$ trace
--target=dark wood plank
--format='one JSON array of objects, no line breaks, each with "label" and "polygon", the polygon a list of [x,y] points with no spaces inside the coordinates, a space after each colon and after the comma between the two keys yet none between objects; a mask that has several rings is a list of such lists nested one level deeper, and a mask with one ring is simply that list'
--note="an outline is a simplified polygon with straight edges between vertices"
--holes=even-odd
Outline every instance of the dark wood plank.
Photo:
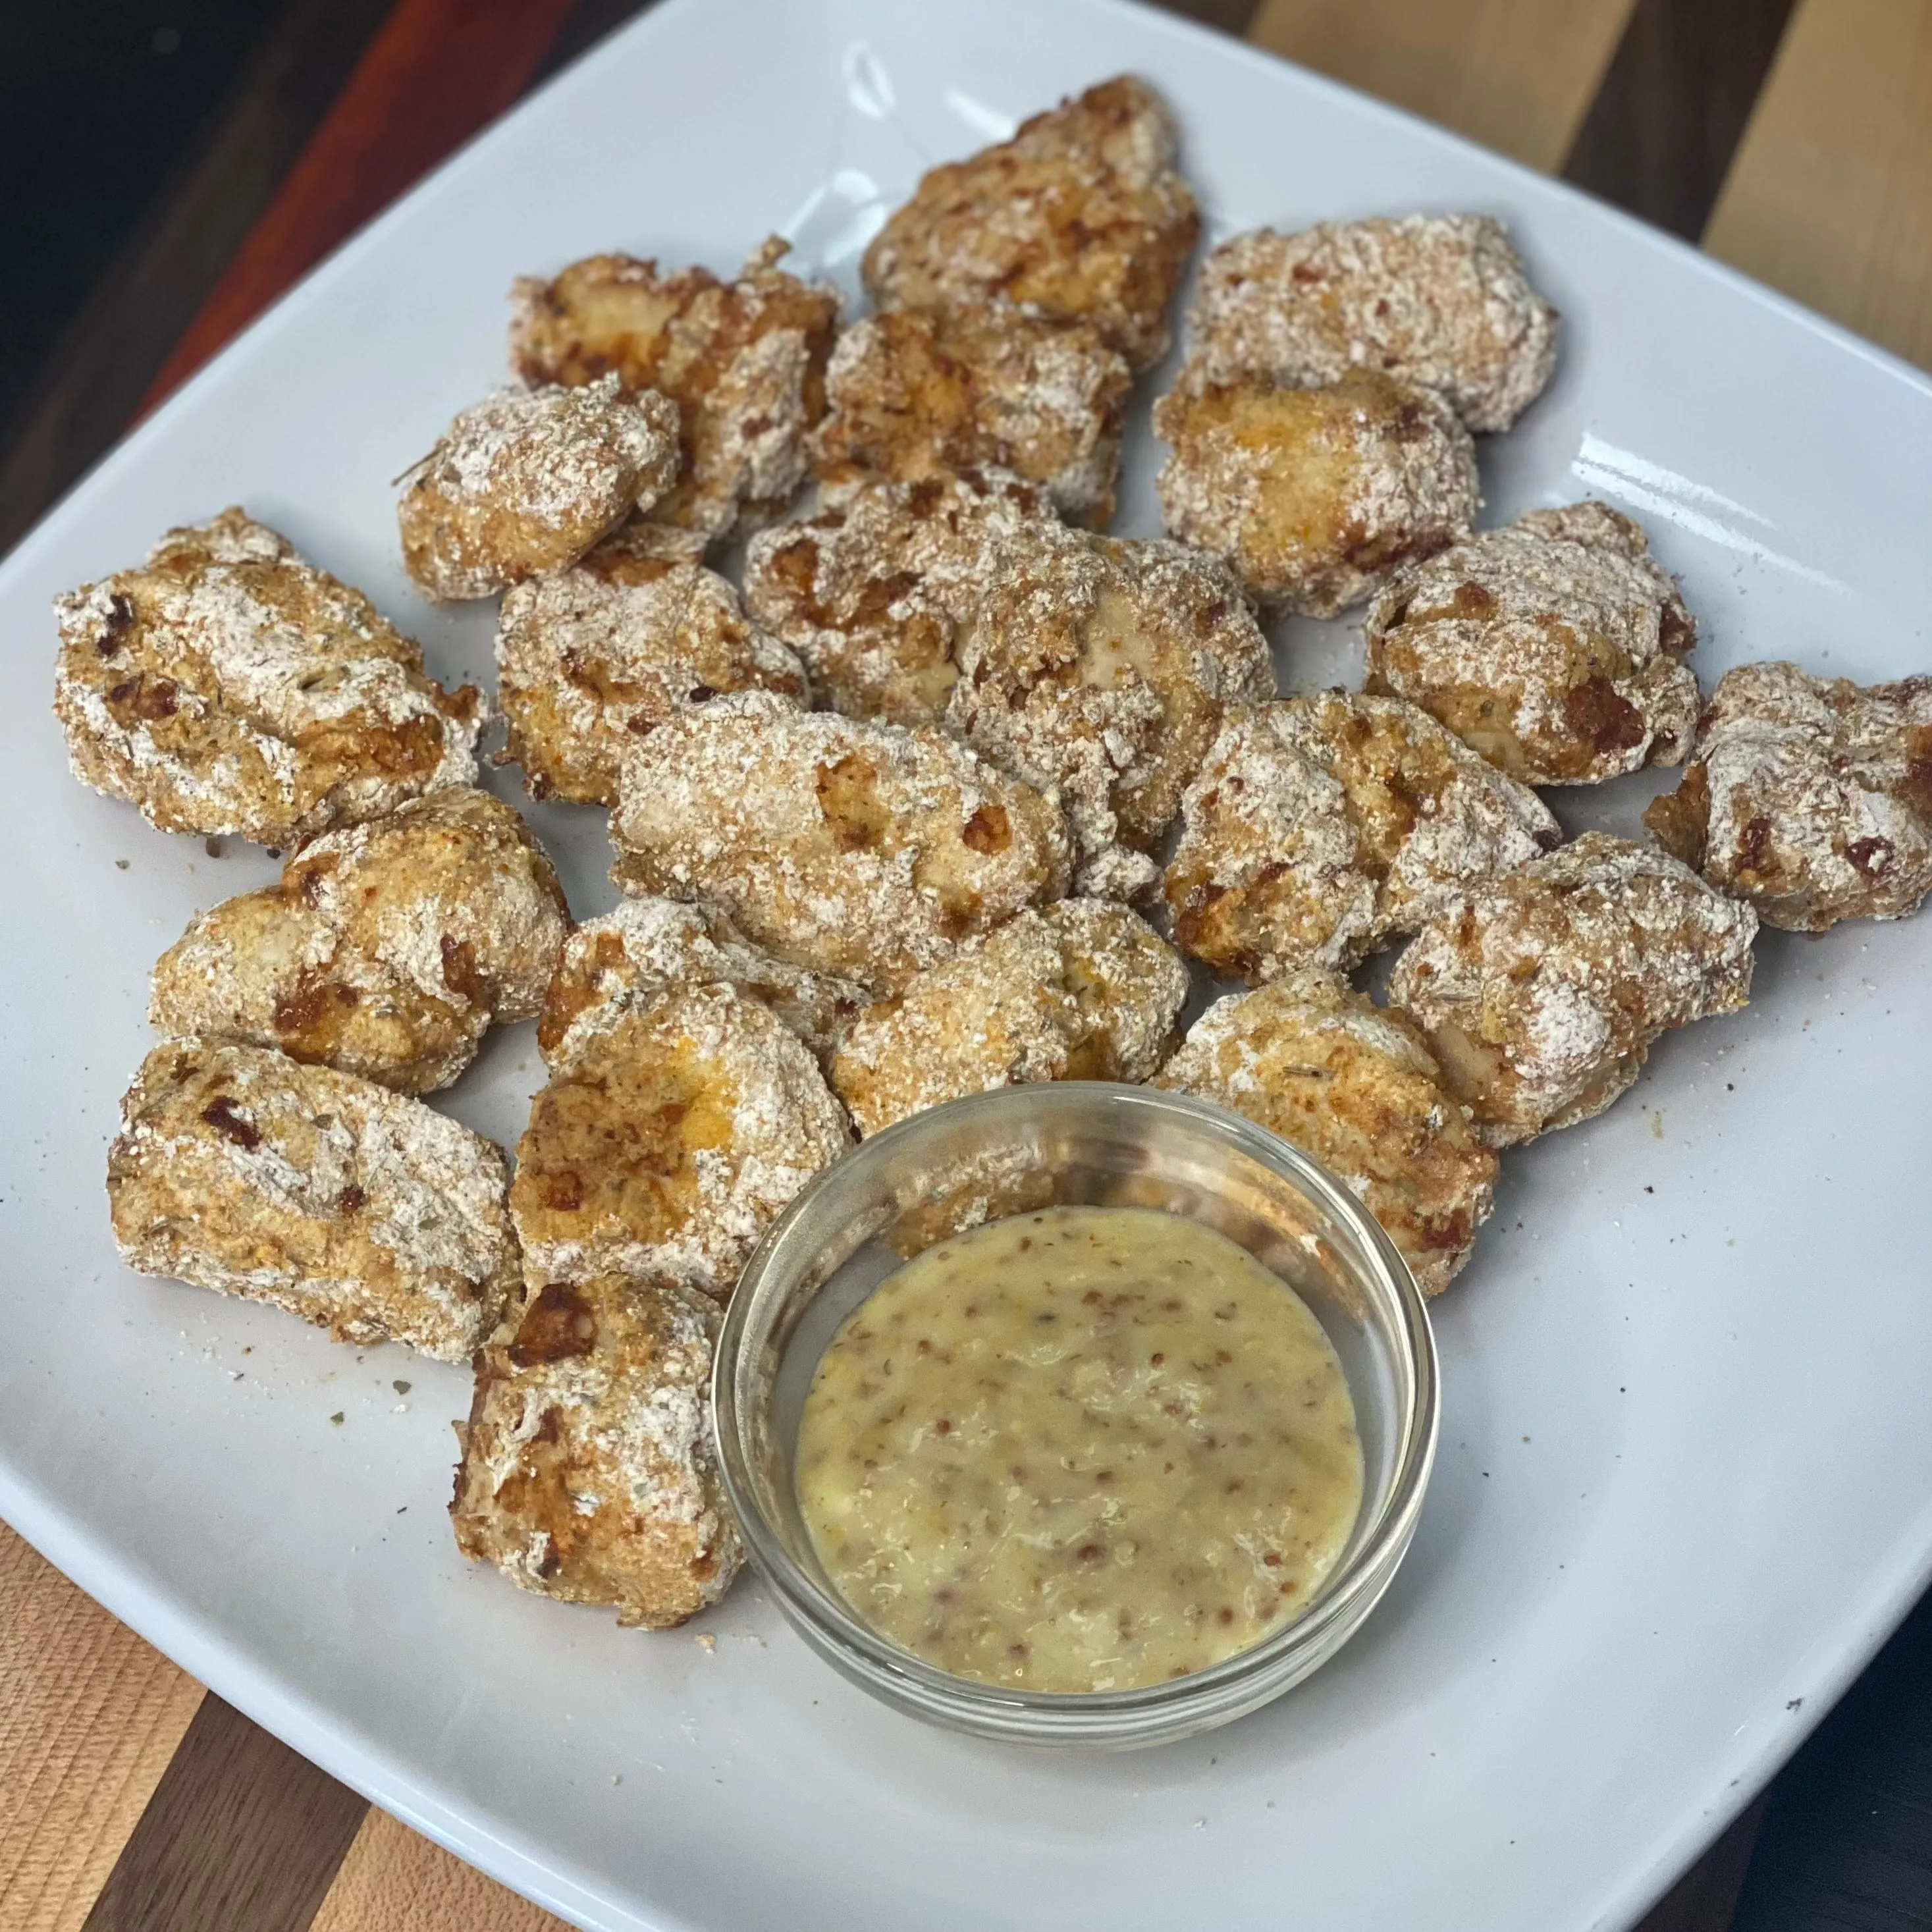
[{"label": "dark wood plank", "polygon": [[1723,1932],[1731,1925],[1736,1902],[1758,1839],[1770,1794],[1766,1792],[1747,1808],[1635,1929],[1634,1932]]},{"label": "dark wood plank", "polygon": [[1932,1922],[1932,1597],[1920,1604],[1887,1646],[1794,1759],[1774,1787],[1736,1919],[1736,1932],[1810,1932],[1828,1926],[1853,1932],[1920,1932]]},{"label": "dark wood plank", "polygon": [[285,0],[256,46],[215,125],[156,198],[149,214],[116,256],[68,328],[0,440],[0,553],[4,553],[122,433],[152,381],[334,97],[388,8],[389,0]]},{"label": "dark wood plank", "polygon": [[82,1932],[306,1932],[368,1809],[365,1802],[210,1694],[205,1699],[86,1921]]},{"label": "dark wood plank", "polygon": [[1179,14],[1236,35],[1246,34],[1260,5],[1260,0],[1154,0],[1163,10]]},{"label": "dark wood plank", "polygon": [[11,0],[0,9],[0,422],[12,418],[35,373],[95,284],[150,210],[158,184],[173,172],[226,101],[274,11],[259,0]]},{"label": "dark wood plank", "polygon": [[1694,240],[1702,234],[1786,26],[1795,0],[1639,0],[1563,170],[1565,178],[1676,234]]},{"label": "dark wood plank", "polygon": [[575,7],[577,0],[399,0],[280,188],[153,382],[149,404],[167,394],[305,272],[458,146],[515,103]]},{"label": "dark wood plank", "polygon": [[654,0],[580,0],[548,49],[533,76],[532,86],[542,83],[650,8]]}]

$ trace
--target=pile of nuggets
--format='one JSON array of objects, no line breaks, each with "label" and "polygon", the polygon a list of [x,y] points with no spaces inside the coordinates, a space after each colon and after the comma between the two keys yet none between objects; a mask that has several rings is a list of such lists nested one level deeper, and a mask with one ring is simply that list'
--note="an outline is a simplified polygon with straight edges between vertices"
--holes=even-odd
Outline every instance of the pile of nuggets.
[{"label": "pile of nuggets", "polygon": [[[1774,663],[1731,670],[1705,706],[1687,662],[1697,626],[1634,522],[1600,502],[1544,508],[1480,532],[1474,438],[1504,431],[1551,378],[1558,322],[1495,220],[1422,214],[1234,236],[1205,257],[1174,388],[1155,404],[1167,539],[1106,536],[1132,386],[1158,361],[1199,222],[1165,106],[1142,82],[1114,79],[922,181],[865,255],[873,314],[842,328],[837,295],[786,272],[772,242],[734,279],[607,254],[516,285],[511,352],[520,382],[460,413],[405,480],[398,528],[408,572],[433,599],[500,597],[496,706],[532,796],[608,808],[621,904],[578,924],[524,818],[476,784],[483,696],[442,688],[375,608],[238,508],[164,536],[146,561],[62,599],[57,701],[76,775],[167,829],[290,850],[280,882],[202,913],[154,970],[155,1047],[128,1093],[108,1172],[114,1231],[132,1267],[275,1304],[355,1343],[394,1340],[475,1370],[452,1512],[459,1545],[532,1590],[667,1627],[718,1598],[742,1556],[713,1468],[705,1404],[716,1318],[760,1232],[854,1138],[961,1094],[1024,1082],[1104,1078],[1210,1096],[1310,1150],[1359,1193],[1432,1294],[1468,1260],[1505,1148],[1594,1115],[1631,1085],[1660,1034],[1744,1004],[1759,920],[1798,930],[1910,912],[1932,886],[1932,679],[1863,689]],[[490,1026],[533,1019],[548,1074],[514,1159],[423,1102],[466,1067]],[[1366,688],[1280,696],[1258,616],[1366,608]],[[1534,786],[1593,784],[1653,763],[1688,768],[1648,816],[1657,843],[1562,832]],[[1228,990],[1180,1036],[1187,955]],[[1345,976],[1404,942],[1382,1005]],[[742,591],[706,562],[744,544]]]}]

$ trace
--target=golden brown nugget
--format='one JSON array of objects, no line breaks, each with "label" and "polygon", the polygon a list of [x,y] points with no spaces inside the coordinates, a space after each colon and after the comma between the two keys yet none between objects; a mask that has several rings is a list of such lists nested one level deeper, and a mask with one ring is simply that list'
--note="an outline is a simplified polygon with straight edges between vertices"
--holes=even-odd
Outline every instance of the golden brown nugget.
[{"label": "golden brown nugget", "polygon": [[578,1284],[545,1283],[530,1293],[478,1358],[475,1391],[450,1510],[458,1547],[469,1559],[493,1562],[522,1588],[569,1603],[616,1606],[620,1626],[670,1628],[722,1598],[742,1565],[744,1551],[720,1484],[710,1439],[709,1390],[716,1312],[673,1284],[605,1275]]},{"label": "golden brown nugget", "polygon": [[1370,689],[1400,695],[1421,706],[1511,776],[1528,784],[1594,783],[1653,764],[1680,764],[1688,754],[1700,704],[1695,676],[1682,660],[1696,641],[1696,628],[1673,579],[1652,559],[1642,530],[1608,505],[1594,501],[1527,514],[1510,526],[1469,537],[1406,572],[1378,596],[1366,618]]},{"label": "golden brown nugget", "polygon": [[838,320],[839,298],[831,287],[806,283],[776,267],[788,246],[774,238],[755,253],[736,280],[725,281],[700,266],[662,274],[655,262],[616,254],[592,256],[570,265],[553,280],[523,278],[512,289],[512,360],[526,382],[584,384],[614,373],[628,392],[658,391],[672,398],[681,414],[682,458],[678,484],[651,512],[655,520],[688,530],[707,539],[743,535],[780,512],[806,476],[806,436],[824,412],[824,371]]},{"label": "golden brown nugget", "polygon": [[1748,900],[1766,924],[1814,933],[1850,918],[1896,919],[1911,914],[1932,890],[1932,678],[1921,676],[1872,687],[1811,676],[1786,662],[1744,665],[1724,674],[1700,718],[1692,759],[1678,790],[1652,802],[1644,821],[1664,848],[1724,892]]},{"label": "golden brown nugget", "polygon": [[1316,1157],[1358,1197],[1389,1234],[1426,1295],[1438,1294],[1468,1261],[1478,1229],[1490,1214],[1498,1160],[1480,1142],[1417,1028],[1402,1014],[1382,1010],[1330,974],[1292,971],[1254,992],[1226,996],[1204,1012],[1153,1085],[1192,1093],[1233,1108]]},{"label": "golden brown nugget", "polygon": [[1036,1081],[1093,1079],[1138,1082],[1152,1073],[1172,1042],[1174,1022],[1189,990],[1186,968],[1178,956],[1136,913],[1114,902],[1079,898],[1026,912],[914,978],[898,994],[874,1006],[850,1027],[830,1061],[830,1081],[864,1136],[922,1109],[968,1094]]},{"label": "golden brown nugget", "polygon": [[1444,901],[1399,958],[1388,995],[1425,1030],[1453,1089],[1470,1106],[1481,1136],[1492,1146],[1506,1146],[1593,1117],[1634,1083],[1653,1042],[1666,1030],[1743,1008],[1748,999],[1757,918],[1748,906],[1723,896],[1677,861],[1649,848],[1593,831],[1516,872]]},{"label": "golden brown nugget", "polygon": [[409,1094],[447,1086],[469,1065],[489,1026],[528,1020],[538,1013],[569,926],[568,906],[549,859],[515,810],[481,790],[464,787],[432,794],[386,818],[313,840],[285,867],[280,885],[236,897],[197,916],[154,969],[149,1022],[164,1034],[200,1034],[278,1048],[303,1064],[323,1064]]},{"label": "golden brown nugget", "polygon": [[826,373],[827,416],[814,437],[814,469],[828,482],[860,476],[909,482],[933,476],[1000,470],[1038,486],[1068,520],[1103,529],[1110,519],[1132,373],[1126,361],[1087,324],[1040,322],[1004,304],[974,304],[936,312],[894,311],[859,322],[842,335]]},{"label": "golden brown nugget", "polygon": [[1263,228],[1232,237],[1207,255],[1188,321],[1188,356],[1181,386],[1196,388],[1256,380],[1296,386],[1334,382],[1354,367],[1370,367],[1442,394],[1472,432],[1506,430],[1544,388],[1556,366],[1559,323],[1556,313],[1533,287],[1502,224],[1486,216],[1412,216],[1320,225],[1288,236]]},{"label": "golden brown nugget", "polygon": [[478,598],[572,563],[640,508],[650,506],[670,488],[678,472],[677,416],[674,404],[653,391],[626,397],[613,376],[584,388],[504,391],[458,414],[429,454],[409,472],[397,511],[406,567],[414,580],[430,597],[445,602]]},{"label": "golden brown nugget", "polygon": [[1250,593],[1265,609],[1328,617],[1366,599],[1399,570],[1467,535],[1481,498],[1469,434],[1438,394],[1371,370],[1357,370],[1325,386],[1299,388],[1256,382],[1172,393],[1155,404],[1155,428],[1172,449],[1156,480],[1168,532],[1229,559]]},{"label": "golden brown nugget", "polygon": [[720,907],[641,896],[622,901],[611,913],[578,925],[566,942],[538,1024],[538,1046],[553,1072],[566,1070],[596,1039],[633,1009],[651,1004],[672,988],[724,982],[768,1006],[823,1062],[849,1022],[872,1003],[870,992],[855,981],[802,969],[750,943]]},{"label": "golden brown nugget", "polygon": [[820,514],[760,533],[748,545],[744,578],[746,607],[752,617],[795,650],[806,664],[818,698],[846,715],[912,727],[939,724],[958,674],[956,645],[987,589],[994,547],[1024,526],[1054,521],[1040,493],[1000,472],[842,488]]},{"label": "golden brown nugget", "polygon": [[652,1004],[632,1008],[584,1042],[534,1100],[509,1199],[532,1280],[580,1281],[608,1272],[637,1280],[668,1280],[721,1300],[727,1298],[759,1235],[816,1172],[845,1150],[849,1127],[810,1052],[767,1006],[726,984],[675,988]]},{"label": "golden brown nugget", "polygon": [[502,1149],[424,1105],[358,1078],[250,1046],[191,1037],[165,1042],[149,1054],[122,1104],[122,1131],[109,1153],[108,1193],[117,1246],[129,1268],[278,1306],[358,1346],[394,1340],[442,1360],[465,1362],[490,1334],[518,1285],[519,1256],[505,1199],[509,1177]]},{"label": "golden brown nugget", "polygon": [[1270,652],[1232,572],[1219,560],[1181,544],[1118,540],[1045,525],[1019,531],[992,557],[978,610],[956,645],[960,674],[949,699],[946,724],[1003,768],[1040,788],[1057,787],[1076,842],[1075,891],[1129,899],[1152,888],[1160,875],[1153,852],[1178,810],[1184,788],[1214,740],[1228,706],[1260,703],[1275,690]]},{"label": "golden brown nugget", "polygon": [[1335,691],[1274,703],[1232,717],[1184,796],[1182,830],[1164,881],[1177,943],[1222,977],[1258,982],[1305,967],[1342,970],[1420,923],[1438,895],[1511,870],[1560,843],[1560,827],[1537,796],[1490,764],[1423,712],[1402,700]]},{"label": "golden brown nugget", "polygon": [[611,875],[624,891],[706,899],[722,906],[752,941],[794,963],[890,992],[975,934],[989,930],[1024,907],[1064,896],[1070,873],[1070,837],[1058,804],[945,735],[799,711],[770,693],[750,692],[715,700],[661,726],[629,758],[611,830],[620,856]]},{"label": "golden brown nugget", "polygon": [[620,765],[628,748],[675,712],[728,692],[758,687],[808,703],[810,688],[802,666],[792,652],[748,620],[729,581],[697,562],[657,555],[648,526],[632,525],[598,546],[574,567],[516,586],[504,598],[496,641],[500,700],[508,724],[508,755],[523,766],[531,796],[610,806],[616,802]]},{"label": "golden brown nugget", "polygon": [[285,538],[232,507],[202,526],[172,530],[152,548],[144,567],[122,572],[56,600],[62,641],[54,698],[75,776],[97,790],[130,802],[162,830],[238,836],[282,846],[332,826],[380,816],[422,793],[475,781],[474,746],[484,706],[472,686],[448,692],[424,675],[420,647],[392,628],[362,594],[302,560]]},{"label": "golden brown nugget", "polygon": [[998,298],[1046,320],[1090,322],[1138,370],[1159,361],[1169,340],[1167,311],[1200,229],[1194,196],[1174,168],[1178,142],[1172,115],[1153,90],[1136,78],[1121,75],[1023,123],[1012,139],[930,171],[868,248],[861,267],[865,287],[880,309],[937,309]]}]

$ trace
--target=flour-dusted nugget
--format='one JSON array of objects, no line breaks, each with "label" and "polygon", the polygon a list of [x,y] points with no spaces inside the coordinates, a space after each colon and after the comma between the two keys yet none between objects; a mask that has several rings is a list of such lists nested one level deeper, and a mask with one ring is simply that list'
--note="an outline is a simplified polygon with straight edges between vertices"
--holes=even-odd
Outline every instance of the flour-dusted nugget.
[{"label": "flour-dusted nugget", "polygon": [[743,535],[780,512],[807,474],[806,436],[824,412],[824,371],[838,320],[839,296],[828,286],[808,284],[776,267],[788,245],[774,238],[754,254],[737,278],[727,282],[701,266],[663,274],[655,262],[614,254],[573,262],[553,280],[522,278],[512,290],[512,360],[526,382],[584,384],[614,373],[628,392],[657,391],[670,398],[680,411],[682,454],[677,486],[651,512],[653,520],[712,540]]},{"label": "flour-dusted nugget", "polygon": [[941,309],[964,302],[999,299],[1047,320],[1090,322],[1138,370],[1159,361],[1168,342],[1167,310],[1200,229],[1195,197],[1174,167],[1178,142],[1172,115],[1154,91],[1138,79],[1121,75],[1024,122],[1012,139],[928,172],[868,248],[861,268],[866,289],[881,309]]},{"label": "flour-dusted nugget", "polygon": [[944,734],[802,712],[770,693],[748,692],[715,700],[673,719],[646,738],[627,761],[611,833],[620,854],[611,876],[625,891],[706,899],[722,906],[752,941],[794,963],[890,992],[974,934],[988,930],[1022,908],[1064,895],[1071,848],[1058,803]]},{"label": "flour-dusted nugget", "polygon": [[1231,718],[1184,796],[1182,830],[1164,881],[1177,943],[1222,977],[1258,982],[1302,967],[1345,970],[1398,934],[1415,929],[1439,893],[1511,870],[1560,843],[1561,828],[1537,796],[1488,763],[1420,710],[1402,701],[1333,690],[1242,712]]},{"label": "flour-dusted nugget", "polygon": [[1559,324],[1556,313],[1532,287],[1502,224],[1482,215],[1414,216],[1327,224],[1286,236],[1264,228],[1232,236],[1208,254],[1188,320],[1188,351],[1182,386],[1198,388],[1260,380],[1295,386],[1332,382],[1355,367],[1370,367],[1442,394],[1472,431],[1506,430],[1545,387],[1555,368]]},{"label": "flour-dusted nugget", "polygon": [[747,546],[744,592],[749,614],[800,654],[819,700],[846,715],[908,726],[939,724],[957,676],[956,642],[988,587],[994,547],[1022,526],[1054,520],[1038,491],[999,472],[840,488],[832,504],[812,518],[759,533]]},{"label": "flour-dusted nugget", "polygon": [[509,1199],[531,1280],[579,1282],[610,1272],[636,1280],[667,1280],[720,1300],[727,1298],[759,1235],[816,1172],[845,1150],[850,1129],[810,1052],[769,1007],[727,984],[673,988],[657,1000],[632,1007],[584,1041],[534,1099]]},{"label": "flour-dusted nugget", "polygon": [[1426,1295],[1438,1294],[1467,1262],[1478,1228],[1490,1214],[1498,1160],[1474,1132],[1467,1109],[1451,1091],[1418,1028],[1401,1014],[1379,1009],[1334,974],[1294,970],[1252,992],[1227,995],[1205,1011],[1151,1084],[1206,1097],[1240,1112],[1316,1158],[1356,1195],[1388,1232]]},{"label": "flour-dusted nugget", "polygon": [[866,1136],[916,1112],[972,1093],[1035,1081],[1097,1079],[1138,1082],[1153,1072],[1172,1040],[1174,1022],[1187,994],[1186,970],[1177,954],[1136,914],[1117,903],[1083,898],[1024,912],[914,978],[899,994],[874,1006],[850,1027],[830,1061],[831,1083]]},{"label": "flour-dusted nugget", "polygon": [[828,483],[858,476],[908,482],[937,475],[1003,470],[1039,487],[1069,520],[1103,529],[1110,518],[1132,373],[1126,361],[1087,324],[1041,322],[1004,304],[973,304],[934,312],[892,311],[859,322],[842,335],[826,373],[827,416],[814,437],[815,469]]},{"label": "flour-dusted nugget", "polygon": [[578,1283],[542,1283],[516,1307],[478,1359],[475,1392],[450,1508],[457,1543],[466,1558],[494,1563],[524,1589],[570,1603],[616,1606],[620,1626],[670,1628],[722,1598],[742,1565],[743,1550],[721,1486],[710,1441],[709,1390],[716,1312],[672,1283],[605,1275]]},{"label": "flour-dusted nugget", "polygon": [[562,889],[548,856],[516,811],[483,791],[464,787],[429,794],[386,818],[314,839],[286,865],[278,886],[239,896],[199,915],[154,968],[148,1018],[160,1033],[217,1036],[279,1049],[298,1061],[328,1065],[409,1094],[447,1086],[470,1064],[488,1028],[534,1018],[557,963],[570,919]]},{"label": "flour-dusted nugget", "polygon": [[1469,537],[1407,571],[1378,596],[1366,619],[1370,690],[1397,694],[1420,706],[1512,776],[1528,784],[1594,783],[1653,764],[1680,764],[1688,754],[1700,704],[1695,676],[1682,660],[1696,642],[1696,628],[1672,578],[1652,560],[1640,526],[1605,503],[1592,501],[1527,514],[1509,526]]},{"label": "flour-dusted nugget", "polygon": [[62,640],[54,698],[75,776],[98,790],[130,802],[162,830],[239,836],[283,846],[330,827],[380,816],[424,792],[475,781],[474,746],[484,707],[473,687],[447,692],[424,675],[420,647],[392,628],[362,593],[300,559],[285,538],[231,507],[203,526],[171,530],[152,549],[146,563],[62,597],[56,604]]},{"label": "flour-dusted nugget", "polygon": [[1297,387],[1256,382],[1172,392],[1155,404],[1155,428],[1172,450],[1156,481],[1169,533],[1229,559],[1249,592],[1264,609],[1328,617],[1366,599],[1400,569],[1466,536],[1481,499],[1473,447],[1468,432],[1438,394],[1370,370],[1353,370],[1326,386]]},{"label": "flour-dusted nugget", "polygon": [[1261,702],[1275,689],[1270,652],[1232,572],[1218,559],[1181,544],[1114,539],[1044,524],[1019,530],[992,556],[976,610],[956,644],[960,674],[948,700],[947,725],[1002,767],[1040,788],[1057,787],[1076,843],[1075,890],[1084,894],[1130,898],[1153,886],[1160,874],[1152,853],[1178,812],[1184,788],[1214,740],[1227,706]]},{"label": "flour-dusted nugget", "polygon": [[459,413],[430,453],[406,473],[397,512],[406,568],[418,587],[438,601],[484,598],[535,576],[568,567],[638,509],[653,505],[676,479],[678,455],[676,406],[653,391],[626,397],[613,376],[584,388],[503,391]]},{"label": "flour-dusted nugget", "polygon": [[553,1072],[566,1069],[597,1038],[635,1007],[651,1004],[673,987],[727,983],[768,1006],[823,1061],[850,1021],[872,1003],[871,992],[855,981],[809,970],[778,958],[747,940],[721,907],[640,896],[624,900],[610,913],[578,926],[566,940],[538,1023],[538,1046]]},{"label": "flour-dusted nugget", "polygon": [[628,748],[675,712],[724,692],[758,687],[806,704],[811,693],[804,669],[792,652],[747,619],[730,582],[694,560],[664,556],[648,525],[631,525],[598,545],[573,567],[514,587],[503,600],[496,643],[500,700],[508,722],[508,754],[522,766],[532,796],[610,806],[616,802],[620,765]]},{"label": "flour-dusted nugget", "polygon": [[357,1078],[256,1047],[190,1036],[164,1042],[148,1055],[122,1105],[122,1130],[109,1152],[108,1193],[117,1246],[130,1268],[278,1306],[358,1345],[394,1340],[442,1360],[466,1361],[490,1333],[518,1284],[518,1253],[506,1206],[507,1167],[501,1148],[417,1101]]},{"label": "flour-dusted nugget", "polygon": [[1700,719],[1691,760],[1678,790],[1652,802],[1644,821],[1664,848],[1724,892],[1749,901],[1765,922],[1785,929],[1819,932],[1846,918],[1901,918],[1913,911],[1932,889],[1932,676],[1861,688],[1848,680],[1818,679],[1784,662],[1740,666],[1723,676]]},{"label": "flour-dusted nugget", "polygon": [[1718,893],[1680,862],[1652,848],[1593,831],[1513,873],[1444,900],[1398,960],[1388,992],[1426,1031],[1453,1088],[1470,1106],[1483,1138],[1504,1147],[1593,1117],[1634,1084],[1653,1042],[1666,1030],[1740,1009],[1748,1003],[1757,918],[1748,906]]}]

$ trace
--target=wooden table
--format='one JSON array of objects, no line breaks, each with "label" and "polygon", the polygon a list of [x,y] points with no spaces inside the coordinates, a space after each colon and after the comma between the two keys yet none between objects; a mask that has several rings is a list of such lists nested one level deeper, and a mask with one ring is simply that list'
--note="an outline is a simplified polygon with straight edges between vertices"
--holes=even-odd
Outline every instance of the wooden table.
[{"label": "wooden table", "polygon": [[[1615,200],[1916,361],[1932,367],[1932,0],[1170,0],[1171,4]],[[0,1932],[533,1932],[560,1924],[368,1805],[223,1704],[99,1609],[0,1525]],[[532,85],[638,9],[633,0],[286,0],[202,152],[105,276],[40,384],[22,430],[0,460],[0,546],[19,533],[104,446],[322,255]],[[1932,1610],[1923,1606],[1793,1766],[1656,1910],[1646,1932],[1789,1932],[1823,1925],[1880,1932],[1932,1923]]]}]

